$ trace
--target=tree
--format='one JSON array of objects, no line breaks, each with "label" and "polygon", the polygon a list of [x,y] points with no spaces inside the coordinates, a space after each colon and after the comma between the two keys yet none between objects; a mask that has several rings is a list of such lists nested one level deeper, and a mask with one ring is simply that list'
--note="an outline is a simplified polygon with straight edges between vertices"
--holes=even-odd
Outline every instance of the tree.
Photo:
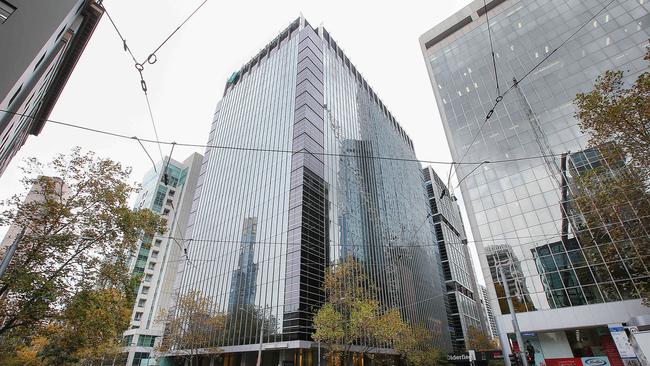
[{"label": "tree", "polygon": [[158,321],[163,322],[165,326],[164,334],[162,340],[156,347],[157,352],[163,356],[178,356],[184,358],[191,365],[200,353],[206,353],[213,357],[222,351],[215,345],[218,338],[224,330],[227,318],[225,314],[216,311],[216,304],[209,298],[198,291],[193,290],[185,294],[179,296],[174,307],[166,313],[160,315]]},{"label": "tree", "polygon": [[[577,108],[576,117],[579,121],[581,130],[589,135],[589,145],[593,147],[614,145],[621,149],[623,155],[629,158],[629,165],[643,172],[643,177],[647,182],[650,165],[650,72],[646,71],[639,76],[634,84],[629,88],[624,87],[622,71],[608,71],[596,80],[595,87],[591,92],[577,94],[575,101]],[[650,61],[650,48],[646,48],[645,60]]]},{"label": "tree", "polygon": [[[627,272],[636,279],[649,276],[646,264],[650,251],[650,199],[648,183],[650,179],[650,72],[643,72],[629,88],[625,87],[622,71],[608,71],[596,80],[595,87],[591,92],[578,94],[575,99],[577,110],[576,114],[582,131],[588,135],[589,152],[596,156],[595,161],[587,170],[575,171],[570,202],[578,238],[588,264],[607,269],[614,277]],[[606,301],[620,300],[619,295],[636,297],[636,291],[630,282],[629,287],[618,290],[611,285],[600,286]],[[650,292],[647,284],[637,279],[645,303],[650,305]],[[650,48],[646,48],[645,60],[650,61]],[[608,274],[595,271],[596,278]],[[628,270],[621,268],[623,260]],[[621,286],[626,286],[626,282],[620,282]]]},{"label": "tree", "polygon": [[430,330],[423,326],[417,326],[413,327],[408,327],[401,337],[397,339],[395,346],[405,360],[407,365],[418,366],[434,366],[446,363],[445,355],[440,351],[433,347],[433,335]]},{"label": "tree", "polygon": [[[0,280],[0,343],[3,349],[0,354],[8,357],[26,346],[46,327],[54,327],[69,334],[84,335],[92,338],[79,343],[94,347],[100,343],[98,336],[108,343],[117,342],[115,335],[126,329],[122,311],[106,312],[101,327],[92,328],[98,324],[93,317],[98,314],[79,313],[85,305],[96,302],[102,306],[115,305],[114,309],[127,307],[123,300],[132,301],[133,297],[129,292],[134,280],[128,275],[127,262],[139,239],[144,236],[164,231],[165,220],[148,210],[131,210],[128,206],[128,199],[138,188],[126,182],[131,170],[109,159],[98,158],[91,152],[83,153],[76,147],[68,156],[58,155],[48,165],[31,158],[23,169],[24,177],[21,181],[26,189],[31,189],[30,199],[25,200],[18,194],[3,203],[8,209],[0,215],[0,225],[11,225],[24,231],[6,273]],[[41,176],[45,170],[52,172],[54,177]],[[79,348],[68,352],[72,355],[78,355]],[[111,330],[96,332],[105,325]],[[87,331],[78,333],[85,326]],[[44,332],[51,336],[56,333]]]},{"label": "tree", "polygon": [[[326,350],[331,364],[338,365],[342,362],[348,364],[352,359],[354,353],[358,353],[362,358],[366,355],[377,358],[376,349],[393,347],[400,340],[408,339],[414,340],[413,330],[402,320],[400,313],[397,309],[386,309],[377,301],[374,287],[366,275],[361,263],[351,256],[326,271],[324,282],[324,290],[326,297],[326,301],[313,318],[315,333],[311,336],[314,340],[322,343]],[[409,358],[416,347],[407,347],[405,342],[401,349]],[[428,348],[432,349],[432,339]]]},{"label": "tree", "polygon": [[474,326],[470,325],[467,329],[467,333],[466,337],[467,341],[466,348],[467,350],[484,351],[491,351],[499,348],[493,338],[489,337],[485,332],[478,328]]}]

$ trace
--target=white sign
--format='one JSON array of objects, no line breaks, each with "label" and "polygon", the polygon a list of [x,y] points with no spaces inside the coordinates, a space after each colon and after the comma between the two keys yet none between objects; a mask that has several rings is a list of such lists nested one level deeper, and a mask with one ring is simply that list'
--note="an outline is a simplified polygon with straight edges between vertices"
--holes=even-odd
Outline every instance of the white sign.
[{"label": "white sign", "polygon": [[635,358],[637,357],[632,346],[629,341],[622,324],[609,324],[608,326],[610,333],[617,348],[620,356],[622,359],[631,358]]}]

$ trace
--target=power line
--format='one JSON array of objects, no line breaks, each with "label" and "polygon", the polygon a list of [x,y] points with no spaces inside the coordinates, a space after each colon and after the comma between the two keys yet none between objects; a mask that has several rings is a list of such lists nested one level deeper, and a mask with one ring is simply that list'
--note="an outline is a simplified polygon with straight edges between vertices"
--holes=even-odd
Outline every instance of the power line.
[{"label": "power line", "polygon": [[[447,165],[451,164],[460,165],[470,165],[495,164],[531,160],[542,159],[548,157],[559,157],[563,154],[542,155],[514,158],[490,160],[478,162],[456,162],[450,161],[428,160],[383,156],[359,155],[319,152],[297,151],[283,149],[244,147],[220,145],[199,144],[168,141],[162,141],[144,138],[140,138],[119,133],[87,127],[67,122],[59,121],[51,119],[40,119],[41,121],[72,128],[84,130],[90,132],[129,140],[136,139],[139,141],[164,145],[173,145],[187,147],[220,149],[224,150],[243,151],[296,154],[305,154],[334,157],[351,158],[370,159],[405,162],[414,162],[426,164],[434,164]],[[0,112],[7,113],[28,118],[35,119],[35,117],[22,113],[1,109]]]},{"label": "power line", "polygon": [[494,71],[495,76],[496,88],[496,94],[500,96],[500,92],[496,62],[494,50],[489,19],[489,12],[487,8],[487,5],[486,0],[483,0],[484,4],[484,11],[486,18],[487,27],[488,33],[491,52]]},{"label": "power line", "polygon": [[[507,94],[532,73],[557,51],[567,43],[588,24],[610,6],[615,0],[611,0],[588,20],[579,27],[568,37],[520,78],[502,94],[498,95],[492,107],[488,112],[483,122],[467,148],[456,165],[462,164],[464,158],[470,150],[486,124],[493,114],[497,106]],[[492,48],[491,33],[489,23],[489,18],[487,18],[487,10],[486,12],[486,20],[488,23],[488,32],[490,36],[490,44]],[[451,176],[453,168],[453,163],[449,173],[448,182],[447,186],[450,185]],[[494,60],[494,53],[492,50],[493,61],[495,72],[495,78],[496,76],[496,64]],[[497,91],[498,89],[498,78],[497,80]],[[459,185],[462,183],[462,179],[458,184]]]},{"label": "power line", "polygon": [[120,31],[117,26],[115,22],[108,11],[106,7],[102,4],[102,7],[104,11],[120,39],[121,39],[123,45],[124,51],[128,52],[130,55],[135,64],[139,64],[135,56],[131,50],[128,46],[125,38]]},{"label": "power line", "polygon": [[[162,152],[161,143],[159,138],[153,113],[146,89],[144,89],[144,93],[148,110],[153,129],[155,137],[155,140],[157,144],[161,160],[162,162],[164,159],[163,154]],[[174,143],[172,143],[172,146],[174,146]]]},{"label": "power line", "polygon": [[205,0],[198,5],[198,6],[179,26],[166,37],[163,41],[154,51],[150,53],[146,60],[146,62],[150,64],[154,64],[157,60],[156,53],[187,23],[202,7],[206,4],[208,0]]}]

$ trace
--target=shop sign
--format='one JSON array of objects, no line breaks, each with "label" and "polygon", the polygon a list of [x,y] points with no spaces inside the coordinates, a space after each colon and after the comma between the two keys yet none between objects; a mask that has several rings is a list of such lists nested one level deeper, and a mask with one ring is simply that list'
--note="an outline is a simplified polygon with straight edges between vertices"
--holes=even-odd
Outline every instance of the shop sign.
[{"label": "shop sign", "polygon": [[611,366],[608,357],[604,356],[593,356],[591,357],[582,357],[581,359],[583,366]]},{"label": "shop sign", "polygon": [[[581,358],[554,358],[548,359],[548,357],[545,361],[545,362],[547,366],[583,366]],[[597,365],[592,365],[595,366]]]},{"label": "shop sign", "polygon": [[628,337],[622,325],[623,324],[609,324],[608,326],[610,333],[618,351],[621,358],[636,358],[636,354],[632,346],[629,341]]}]

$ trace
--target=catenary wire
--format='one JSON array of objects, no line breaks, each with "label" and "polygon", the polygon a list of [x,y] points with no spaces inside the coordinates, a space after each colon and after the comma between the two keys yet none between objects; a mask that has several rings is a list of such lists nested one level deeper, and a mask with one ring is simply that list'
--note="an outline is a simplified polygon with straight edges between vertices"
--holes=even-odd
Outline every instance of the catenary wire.
[{"label": "catenary wire", "polygon": [[198,5],[198,6],[175,30],[171,32],[155,50],[151,52],[145,61],[151,64],[155,63],[156,57],[156,53],[176,34],[195,14],[206,4],[208,0],[205,0]]},{"label": "catenary wire", "polygon": [[[407,162],[413,162],[429,164],[452,164],[461,165],[493,164],[542,159],[548,157],[561,157],[562,154],[539,155],[515,158],[500,159],[478,162],[460,162],[433,160],[428,160],[383,156],[363,155],[359,155],[319,152],[296,151],[281,149],[245,147],[217,145],[178,142],[166,141],[158,141],[154,139],[140,138],[136,138],[140,141],[157,144],[166,145],[173,145],[187,147],[194,147],[241,151],[265,152],[295,154],[299,153],[306,154],[324,156],[354,158]],[[114,132],[107,131],[83,126],[71,123],[49,119],[41,119],[49,123],[82,130],[94,133],[107,135],[124,139],[135,139],[136,137]],[[28,118],[35,119],[35,117],[22,113],[1,109],[0,112],[7,113]]]},{"label": "catenary wire", "polygon": [[119,37],[122,41],[123,47],[126,52],[128,52],[135,64],[139,63],[138,62],[135,56],[128,45],[127,46],[127,41],[118,28],[114,20],[111,16],[106,7],[102,3],[102,7],[109,20],[116,32]]},{"label": "catenary wire", "polygon": [[500,96],[500,91],[499,84],[498,75],[494,50],[492,37],[490,24],[489,17],[489,12],[487,8],[487,4],[486,0],[483,0],[484,4],[484,11],[486,18],[487,27],[489,39],[491,53],[494,71],[496,87],[496,94]]},{"label": "catenary wire", "polygon": [[[565,45],[587,25],[592,22],[595,18],[608,8],[615,0],[611,0],[590,18],[580,26],[562,42],[534,66],[521,77],[517,80],[504,92],[496,98],[491,110],[487,114],[483,122],[470,143],[456,165],[462,164],[464,158],[468,153],[490,118],[494,112],[497,106],[509,92],[515,88],[520,83],[524,80],[556,52]],[[453,167],[453,163],[449,173],[447,185],[449,188]],[[488,21],[488,31],[489,29],[489,20],[486,16],[486,21]],[[459,186],[463,181],[458,181]],[[496,63],[495,66],[495,77],[496,75]]]}]

